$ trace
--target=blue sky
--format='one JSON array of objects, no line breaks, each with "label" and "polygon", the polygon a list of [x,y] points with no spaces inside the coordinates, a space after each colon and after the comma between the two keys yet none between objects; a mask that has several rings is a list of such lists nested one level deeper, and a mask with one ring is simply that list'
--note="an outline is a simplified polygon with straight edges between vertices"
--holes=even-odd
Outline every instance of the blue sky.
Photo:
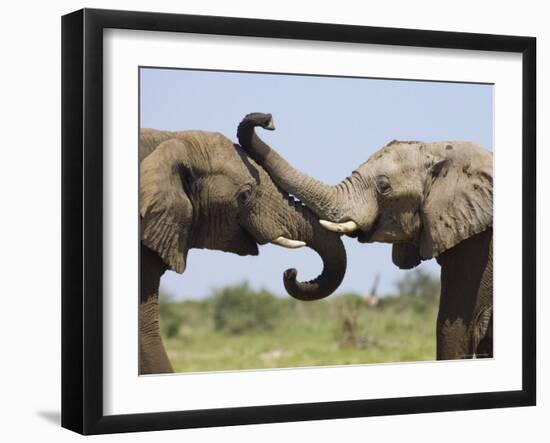
[{"label": "blue sky", "polygon": [[[375,79],[200,71],[173,69],[141,68],[140,73],[140,126],[168,130],[200,129],[220,132],[236,142],[236,127],[246,113],[259,111],[273,113],[276,130],[272,132],[258,130],[262,138],[299,169],[329,184],[336,184],[348,175],[374,152],[393,139],[430,141],[467,140],[475,142],[488,149],[493,150],[493,85]],[[217,251],[189,250],[187,269],[182,276],[170,271],[162,277],[161,287],[177,298],[199,298],[209,295],[214,288],[247,280],[256,288],[264,287],[277,294],[285,294],[281,274],[289,267],[297,267],[300,280],[308,280],[318,275],[322,265],[320,258],[308,248],[288,250],[272,245],[260,246],[260,256],[244,257]],[[349,259],[346,276],[338,292],[368,293],[376,272],[380,274],[379,293],[390,293],[394,291],[396,281],[409,271],[401,271],[391,263],[391,244],[360,244],[354,239],[343,237]],[[419,267],[435,274],[440,273],[435,259],[424,263]]]}]

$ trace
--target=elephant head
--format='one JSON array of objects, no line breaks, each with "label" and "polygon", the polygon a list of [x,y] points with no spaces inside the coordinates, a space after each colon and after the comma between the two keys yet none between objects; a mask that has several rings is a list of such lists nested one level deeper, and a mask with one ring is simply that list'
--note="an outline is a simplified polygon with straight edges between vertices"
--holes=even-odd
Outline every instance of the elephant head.
[{"label": "elephant head", "polygon": [[359,242],[382,242],[393,243],[393,262],[401,268],[412,268],[423,260],[438,256],[467,238],[484,231],[492,226],[493,174],[492,153],[470,142],[451,142],[425,143],[414,141],[392,141],[375,153],[348,177],[335,186],[329,186],[297,170],[258,137],[254,127],[272,125],[271,114],[254,113],[245,117],[238,128],[238,139],[244,149],[265,168],[279,186],[302,201],[322,219],[321,224],[329,230],[358,237]]},{"label": "elephant head", "polygon": [[181,273],[185,270],[188,250],[192,248],[205,248],[231,252],[241,255],[258,255],[258,244],[273,243],[285,247],[294,248],[307,245],[320,254],[324,265],[322,273],[311,282],[298,282],[296,269],[286,270],[283,284],[290,295],[301,300],[314,300],[328,296],[338,287],[344,277],[346,266],[346,252],[338,235],[320,228],[317,217],[306,208],[275,185],[265,170],[248,157],[240,147],[221,134],[199,131],[166,132],[142,128],[140,135],[140,207],[142,244],[157,254],[168,269]]}]

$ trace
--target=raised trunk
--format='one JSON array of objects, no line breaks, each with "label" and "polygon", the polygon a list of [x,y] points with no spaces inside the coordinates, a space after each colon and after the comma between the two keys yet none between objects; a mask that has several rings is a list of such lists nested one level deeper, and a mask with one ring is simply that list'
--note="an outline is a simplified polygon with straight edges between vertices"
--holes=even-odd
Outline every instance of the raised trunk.
[{"label": "raised trunk", "polygon": [[306,242],[307,246],[316,251],[320,256],[323,262],[323,269],[320,275],[312,281],[306,282],[297,282],[297,269],[288,269],[284,274],[284,285],[287,291],[292,297],[305,301],[317,300],[326,297],[335,291],[341,283],[345,274],[347,262],[345,249],[339,236],[322,228],[316,216],[299,202],[293,201],[289,204],[294,205],[295,215],[298,223],[289,223],[296,231],[291,233],[292,237]]},{"label": "raised trunk", "polygon": [[237,133],[239,143],[248,154],[266,169],[274,181],[283,189],[303,202],[321,218],[336,222],[346,221],[346,209],[351,201],[355,199],[355,190],[363,187],[362,183],[354,183],[361,181],[360,177],[354,173],[336,186],[329,186],[297,170],[275,151],[259,138],[255,132],[255,126],[265,126],[266,119],[271,119],[270,114],[253,113],[246,116],[239,125]]},{"label": "raised trunk", "polygon": [[170,373],[174,372],[169,360],[160,335],[158,296],[158,291],[160,279],[167,267],[157,254],[146,247],[141,245],[141,264],[139,326],[139,371],[140,375],[147,374]]}]

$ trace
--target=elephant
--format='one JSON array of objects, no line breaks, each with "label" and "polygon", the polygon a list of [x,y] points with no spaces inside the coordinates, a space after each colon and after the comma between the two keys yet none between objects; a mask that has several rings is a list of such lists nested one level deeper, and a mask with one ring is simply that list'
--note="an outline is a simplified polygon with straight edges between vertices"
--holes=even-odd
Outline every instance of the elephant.
[{"label": "elephant", "polygon": [[340,235],[327,231],[319,225],[317,216],[275,185],[265,170],[248,157],[240,147],[220,133],[193,130],[173,132],[141,128],[139,144],[140,172],[139,192],[140,216],[140,313],[139,318],[140,374],[164,373],[173,371],[160,335],[158,298],[160,278],[167,269],[182,274],[186,267],[188,250],[192,248],[212,249],[243,255],[258,255],[258,245],[272,243],[289,248],[298,248],[306,245],[316,251],[323,259],[323,270],[317,278],[309,282],[297,282],[297,270],[291,268],[284,273],[284,286],[290,295],[301,300],[315,300],[329,295],[341,284],[346,268],[346,254]]},{"label": "elephant", "polygon": [[438,360],[478,357],[493,357],[492,336],[492,241],[493,157],[491,152],[471,142],[457,141],[426,143],[418,141],[392,141],[377,151],[340,183],[334,186],[327,185],[299,171],[293,167],[255,133],[255,126],[274,126],[271,114],[254,113],[246,116],[238,127],[238,140],[244,150],[264,168],[282,189],[299,199],[321,218],[320,222],[326,229],[355,237],[362,243],[383,242],[392,244],[392,260],[400,269],[411,269],[424,260],[435,258],[441,269],[441,288],[436,330],[436,356]]}]

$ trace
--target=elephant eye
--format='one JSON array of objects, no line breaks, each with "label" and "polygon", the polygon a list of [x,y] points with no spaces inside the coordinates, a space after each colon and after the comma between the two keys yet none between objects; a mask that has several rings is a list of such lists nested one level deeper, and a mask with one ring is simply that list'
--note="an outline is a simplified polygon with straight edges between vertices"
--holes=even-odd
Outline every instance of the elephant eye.
[{"label": "elephant eye", "polygon": [[385,195],[389,193],[392,189],[390,181],[388,177],[384,175],[378,175],[376,179],[376,187],[379,193],[383,195]]},{"label": "elephant eye", "polygon": [[239,193],[237,198],[238,198],[239,203],[244,205],[248,203],[251,199],[252,195],[252,189],[248,187],[247,187],[242,190]]}]

